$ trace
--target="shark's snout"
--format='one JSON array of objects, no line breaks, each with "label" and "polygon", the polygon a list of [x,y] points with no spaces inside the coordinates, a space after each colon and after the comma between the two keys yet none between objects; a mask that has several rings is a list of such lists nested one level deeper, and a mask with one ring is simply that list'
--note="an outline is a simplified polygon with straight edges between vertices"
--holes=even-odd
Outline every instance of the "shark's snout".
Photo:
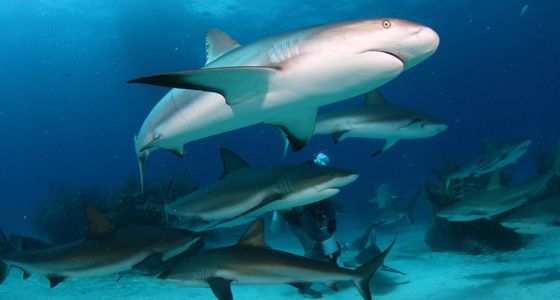
[{"label": "shark's snout", "polygon": [[342,187],[347,185],[355,181],[359,176],[358,174],[354,173],[349,173],[344,175],[335,177],[335,178],[329,181],[329,184],[333,187]]},{"label": "shark's snout", "polygon": [[405,66],[405,70],[413,67],[420,63],[435,53],[439,46],[440,40],[439,35],[432,29],[428,27],[420,25],[416,25],[419,26],[411,29],[411,34],[407,41],[404,42],[402,48],[398,50],[396,54],[404,61]]}]

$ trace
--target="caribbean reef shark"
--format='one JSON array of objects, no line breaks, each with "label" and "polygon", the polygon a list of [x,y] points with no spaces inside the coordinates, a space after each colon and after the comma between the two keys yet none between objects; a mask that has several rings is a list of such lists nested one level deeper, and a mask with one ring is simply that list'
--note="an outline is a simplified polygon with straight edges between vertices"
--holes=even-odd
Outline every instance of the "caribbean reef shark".
[{"label": "caribbean reef shark", "polygon": [[492,145],[489,141],[485,140],[482,141],[484,152],[471,162],[455,171],[446,177],[446,188],[452,179],[460,179],[472,176],[479,176],[485,174],[491,173],[496,170],[505,166],[516,163],[519,158],[525,154],[532,141],[528,139],[524,139],[522,140],[512,140],[499,145]]},{"label": "caribbean reef shark", "polygon": [[224,169],[222,179],[176,200],[166,206],[166,212],[183,218],[185,227],[192,230],[204,230],[216,227],[229,227],[249,222],[267,212],[278,210],[285,210],[319,201],[331,197],[339,192],[340,188],[356,180],[359,176],[353,172],[337,168],[322,166],[311,163],[306,163],[299,165],[286,165],[251,167],[234,152],[222,147],[221,152]]},{"label": "caribbean reef shark", "polygon": [[361,106],[343,109],[322,115],[318,117],[315,129],[315,134],[331,134],[333,141],[337,143],[347,138],[356,138],[385,139],[385,144],[371,156],[375,156],[386,151],[401,139],[415,139],[431,137],[438,134],[447,129],[447,124],[436,118],[417,110],[389,103],[378,91],[373,91],[366,94],[364,103]]},{"label": "caribbean reef shark", "polygon": [[379,214],[374,221],[372,226],[376,227],[395,223],[403,219],[407,219],[410,224],[414,226],[414,221],[412,217],[412,213],[414,209],[416,203],[422,191],[418,191],[408,203],[405,207],[400,207],[395,203],[394,199],[389,200],[384,208],[380,206]]},{"label": "caribbean reef shark", "polygon": [[34,250],[20,251],[13,249],[5,235],[0,234],[0,283],[4,281],[8,274],[10,266],[16,267],[22,270],[24,279],[28,278],[33,272],[45,275],[50,282],[51,289],[68,277],[90,277],[123,272],[135,267],[141,267],[143,263],[156,258],[160,261],[165,261],[189,249],[191,245],[200,239],[201,235],[188,231],[174,228],[158,227],[132,227],[127,229],[115,230],[112,224],[91,206],[86,206],[85,211],[88,221],[88,232],[86,240],[48,248],[42,248]]},{"label": "caribbean reef shark", "polygon": [[231,284],[290,284],[297,287],[310,282],[332,283],[338,281],[346,281],[351,280],[359,291],[363,299],[368,300],[372,299],[369,283],[372,277],[381,265],[391,249],[395,241],[382,253],[355,270],[341,268],[333,264],[314,260],[289,253],[272,249],[266,245],[264,238],[264,221],[259,219],[250,226],[237,244],[233,246],[216,249],[190,257],[168,270],[160,274],[159,278],[180,283],[191,286],[205,287],[209,286],[216,297],[221,300],[232,300]]},{"label": "caribbean reef shark", "polygon": [[128,82],[165,86],[173,88],[160,100],[146,118],[135,140],[135,148],[142,174],[144,163],[150,152],[162,148],[183,156],[183,144],[207,137],[260,123],[270,124],[279,127],[287,136],[294,151],[302,148],[313,135],[318,107],[360,95],[377,88],[395,78],[404,71],[420,63],[432,55],[439,47],[439,36],[431,28],[405,20],[384,18],[380,19],[369,19],[316,26],[277,35],[243,45],[221,31],[214,29],[209,31],[206,38],[207,60],[203,68],[195,70],[158,74],[135,79]]},{"label": "caribbean reef shark", "polygon": [[494,216],[505,212],[520,206],[528,202],[530,198],[545,188],[552,177],[560,171],[560,146],[556,152],[551,168],[547,171],[526,182],[517,185],[502,187],[500,180],[500,176],[498,171],[495,172],[489,182],[486,190],[464,198],[460,198],[454,202],[440,210],[437,215],[450,221],[470,221],[484,218],[489,219]]},{"label": "caribbean reef shark", "polygon": [[518,233],[535,235],[553,232],[560,232],[560,197],[556,196],[536,201],[520,207],[500,221],[502,226],[514,229]]}]

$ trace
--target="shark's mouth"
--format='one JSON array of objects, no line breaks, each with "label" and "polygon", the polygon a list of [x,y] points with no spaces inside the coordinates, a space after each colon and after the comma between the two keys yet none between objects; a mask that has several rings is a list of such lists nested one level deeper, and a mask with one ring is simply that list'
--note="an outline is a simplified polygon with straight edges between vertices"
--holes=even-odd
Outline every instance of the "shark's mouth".
[{"label": "shark's mouth", "polygon": [[405,62],[403,58],[398,55],[397,54],[386,51],[372,50],[374,51],[387,54],[391,56],[392,56],[397,59],[404,65],[405,65]]}]

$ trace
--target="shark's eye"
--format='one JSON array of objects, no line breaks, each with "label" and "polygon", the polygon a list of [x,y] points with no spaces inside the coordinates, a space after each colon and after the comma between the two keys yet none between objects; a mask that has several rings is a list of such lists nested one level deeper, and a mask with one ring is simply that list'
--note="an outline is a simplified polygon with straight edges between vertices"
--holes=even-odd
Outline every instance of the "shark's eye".
[{"label": "shark's eye", "polygon": [[383,28],[388,29],[390,28],[392,24],[391,23],[389,20],[383,20],[382,23]]}]

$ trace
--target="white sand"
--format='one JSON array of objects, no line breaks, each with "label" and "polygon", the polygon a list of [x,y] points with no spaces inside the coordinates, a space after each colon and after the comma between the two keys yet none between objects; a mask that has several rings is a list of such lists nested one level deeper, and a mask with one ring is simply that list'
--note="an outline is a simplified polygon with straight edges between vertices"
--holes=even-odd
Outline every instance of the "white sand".
[{"label": "white sand", "polygon": [[[424,228],[402,228],[397,243],[386,261],[387,265],[405,272],[409,276],[401,276],[381,272],[374,278],[373,291],[376,299],[552,299],[560,299],[560,235],[549,235],[538,237],[525,249],[493,255],[473,256],[459,253],[441,252],[432,252],[424,242]],[[69,279],[53,289],[49,288],[47,280],[41,276],[35,275],[25,281],[21,279],[21,271],[14,269],[0,289],[0,299],[13,299],[17,300],[42,299],[171,299],[215,299],[208,288],[189,288],[147,277],[129,275],[116,282],[116,276],[91,279]],[[273,285],[269,286],[234,286],[233,291],[235,299],[307,299],[300,296],[294,288],[286,285]],[[342,283],[340,292],[333,292],[318,283],[314,286],[324,294],[323,299],[361,299],[351,283]],[[290,238],[281,240],[278,238],[271,241],[271,246],[278,248],[281,244],[295,249],[296,243]],[[393,237],[387,235],[380,237],[379,243],[381,248],[388,244]],[[358,235],[349,231],[345,236]],[[346,253],[343,257],[349,257],[353,253]]]}]

